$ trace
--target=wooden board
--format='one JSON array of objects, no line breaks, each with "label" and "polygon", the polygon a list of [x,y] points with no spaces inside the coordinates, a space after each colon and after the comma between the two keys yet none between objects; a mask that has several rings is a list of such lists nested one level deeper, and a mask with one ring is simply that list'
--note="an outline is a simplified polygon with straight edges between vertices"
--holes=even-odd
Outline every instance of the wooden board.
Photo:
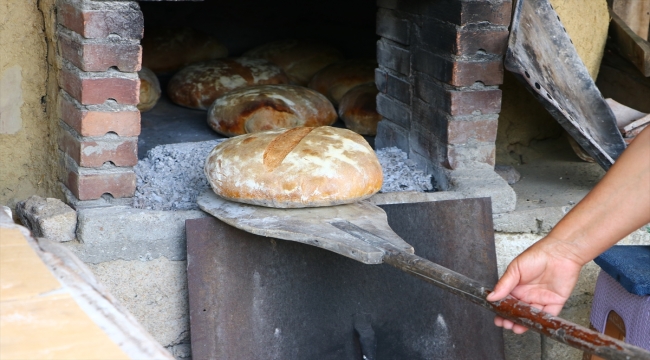
[{"label": "wooden board", "polygon": [[370,244],[332,226],[327,222],[336,219],[344,219],[358,226],[379,236],[390,244],[410,253],[414,252],[413,247],[394,233],[388,224],[385,212],[380,208],[366,201],[343,205],[312,208],[282,209],[258,206],[229,201],[217,196],[210,188],[197,198],[197,202],[201,209],[228,224],[257,235],[271,237],[300,242],[319,247],[362,262],[368,264],[378,264],[383,262],[384,251],[381,247],[371,246]]},{"label": "wooden board", "polygon": [[18,228],[0,228],[0,335],[0,358],[5,359],[130,359],[80,307],[45,265],[29,244]]},{"label": "wooden board", "polygon": [[612,18],[610,25],[610,34],[619,51],[619,54],[634,64],[641,72],[645,76],[650,78],[650,43],[639,36],[614,12],[610,10],[610,15]]},{"label": "wooden board", "polygon": [[631,30],[644,40],[649,40],[648,35],[650,24],[650,0],[609,0],[608,3],[612,9],[628,26]]}]

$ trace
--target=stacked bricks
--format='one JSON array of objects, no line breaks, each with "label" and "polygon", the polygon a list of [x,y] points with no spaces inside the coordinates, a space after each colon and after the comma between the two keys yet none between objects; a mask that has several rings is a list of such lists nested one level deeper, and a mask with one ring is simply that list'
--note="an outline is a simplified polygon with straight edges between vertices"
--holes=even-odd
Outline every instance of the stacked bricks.
[{"label": "stacked bricks", "polygon": [[477,163],[494,165],[498,115],[501,107],[501,91],[497,88],[503,81],[503,58],[506,51],[512,4],[510,0],[378,0],[377,33],[382,38],[378,41],[377,52],[379,67],[376,71],[376,82],[380,92],[377,98],[377,109],[384,119],[379,123],[376,141],[377,148],[396,146],[409,154],[409,157],[435,174],[443,169],[467,168]]},{"label": "stacked bricks", "polygon": [[100,199],[104,194],[109,194],[114,198],[133,198],[136,186],[136,178],[133,168],[137,163],[137,138],[140,133],[140,114],[136,107],[139,100],[139,79],[137,73],[141,66],[142,49],[139,43],[143,35],[143,16],[136,1],[59,0],[57,4],[59,57],[61,61],[59,106],[62,132],[58,142],[61,157],[62,181],[69,191],[80,201]]}]

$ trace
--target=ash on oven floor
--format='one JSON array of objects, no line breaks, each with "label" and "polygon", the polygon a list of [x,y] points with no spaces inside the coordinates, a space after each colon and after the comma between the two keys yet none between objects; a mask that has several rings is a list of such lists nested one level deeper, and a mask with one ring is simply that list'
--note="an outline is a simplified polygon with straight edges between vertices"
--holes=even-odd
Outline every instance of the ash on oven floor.
[{"label": "ash on oven floor", "polygon": [[[143,209],[156,210],[197,210],[196,197],[210,187],[203,171],[204,162],[212,148],[225,139],[217,139],[208,141],[162,145],[154,147],[148,151],[146,157],[140,160],[134,168],[137,178],[137,185],[134,200],[134,207]],[[435,191],[431,174],[426,174],[407,158],[407,154],[395,147],[378,150],[377,155],[383,170],[384,177],[381,192],[417,191],[422,192],[428,192]]]}]

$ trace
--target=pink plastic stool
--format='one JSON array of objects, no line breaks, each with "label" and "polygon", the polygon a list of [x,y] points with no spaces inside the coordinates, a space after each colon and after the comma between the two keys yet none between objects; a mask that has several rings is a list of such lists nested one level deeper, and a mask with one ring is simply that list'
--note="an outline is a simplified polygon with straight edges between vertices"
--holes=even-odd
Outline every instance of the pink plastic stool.
[{"label": "pink plastic stool", "polygon": [[[637,295],[629,292],[613,278],[604,271],[601,270],[596,283],[596,287],[592,305],[590,320],[593,327],[598,331],[602,333],[607,333],[606,329],[615,328],[622,330],[622,334],[625,342],[645,349],[650,350],[650,295]],[[613,311],[616,314],[609,314]],[[618,324],[622,320],[623,324]]]}]

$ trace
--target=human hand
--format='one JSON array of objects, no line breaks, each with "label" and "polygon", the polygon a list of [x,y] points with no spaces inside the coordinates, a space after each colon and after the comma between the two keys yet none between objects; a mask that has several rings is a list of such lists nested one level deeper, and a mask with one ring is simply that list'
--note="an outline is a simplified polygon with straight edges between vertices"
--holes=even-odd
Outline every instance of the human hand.
[{"label": "human hand", "polygon": [[[571,252],[570,248],[555,239],[546,237],[526,250],[512,261],[492,292],[487,297],[487,301],[498,301],[510,295],[537,308],[553,315],[558,315],[571,293],[578,279],[580,271],[584,263],[582,259]],[[496,316],[495,325],[511,330],[518,335],[528,331],[526,327],[516,324],[509,320]]]}]

